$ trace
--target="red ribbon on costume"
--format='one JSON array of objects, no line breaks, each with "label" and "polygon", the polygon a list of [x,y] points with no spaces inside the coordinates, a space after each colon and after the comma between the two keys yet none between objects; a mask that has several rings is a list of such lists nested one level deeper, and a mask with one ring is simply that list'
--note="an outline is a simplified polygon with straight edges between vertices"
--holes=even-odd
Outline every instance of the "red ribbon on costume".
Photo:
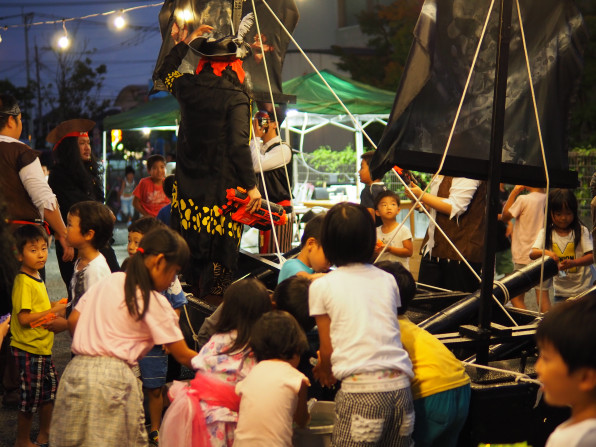
[{"label": "red ribbon on costume", "polygon": [[88,132],[74,131],[76,132],[71,132],[65,135],[54,145],[53,149],[54,151],[57,147],[65,138],[70,137],[88,137]]},{"label": "red ribbon on costume", "polygon": [[43,227],[48,235],[49,237],[51,233],[49,225],[46,221],[40,221],[42,220],[37,221],[15,220],[7,220],[7,223],[11,224],[20,225],[38,225]]},{"label": "red ribbon on costume", "polygon": [[243,83],[245,78],[245,73],[242,66],[242,59],[236,59],[232,61],[216,61],[205,58],[202,58],[197,65],[196,74],[199,74],[207,63],[211,65],[212,68],[215,75],[221,76],[224,69],[229,66],[237,75],[240,83]]}]

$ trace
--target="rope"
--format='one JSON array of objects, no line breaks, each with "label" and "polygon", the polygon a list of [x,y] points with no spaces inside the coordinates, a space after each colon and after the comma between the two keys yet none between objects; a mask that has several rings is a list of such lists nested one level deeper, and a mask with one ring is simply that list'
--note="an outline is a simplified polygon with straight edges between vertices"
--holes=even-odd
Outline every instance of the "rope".
[{"label": "rope", "polygon": [[[545,200],[544,223],[543,228],[545,237],[546,237],[547,227],[548,205],[548,196],[550,189],[550,178],[545,153],[539,115],[537,107],[532,75],[527,48],[523,23],[519,1],[520,0],[516,0],[516,5],[522,40],[529,83],[534,113],[535,115],[537,129],[546,179],[546,192],[547,200]],[[542,313],[541,307],[542,301],[542,287],[544,276],[545,248],[543,243],[543,247],[541,259],[540,281],[539,290],[539,313]]]},{"label": "rope", "polygon": [[497,372],[515,376],[515,382],[525,382],[535,384],[541,386],[542,384],[539,380],[533,379],[526,374],[508,370],[482,365],[477,364],[464,361],[460,362],[465,366]]}]

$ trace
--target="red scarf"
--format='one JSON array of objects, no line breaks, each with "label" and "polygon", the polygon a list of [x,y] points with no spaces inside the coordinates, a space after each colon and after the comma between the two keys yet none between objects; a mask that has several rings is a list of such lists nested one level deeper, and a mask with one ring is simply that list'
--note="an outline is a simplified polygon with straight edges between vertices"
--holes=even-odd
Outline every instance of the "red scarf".
[{"label": "red scarf", "polygon": [[221,76],[224,69],[229,66],[237,75],[240,83],[243,83],[245,78],[245,73],[242,67],[242,59],[236,59],[232,61],[216,61],[209,59],[205,58],[201,58],[197,66],[196,74],[199,74],[207,63],[211,65],[212,68],[215,75]]}]

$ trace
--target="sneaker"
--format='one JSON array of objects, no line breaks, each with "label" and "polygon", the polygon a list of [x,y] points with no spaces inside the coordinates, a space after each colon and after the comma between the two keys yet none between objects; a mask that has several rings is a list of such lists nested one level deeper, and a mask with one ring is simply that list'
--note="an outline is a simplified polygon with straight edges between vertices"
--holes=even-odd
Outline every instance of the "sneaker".
[{"label": "sneaker", "polygon": [[149,445],[153,447],[153,446],[157,447],[159,444],[159,432],[156,430],[155,430],[149,433]]}]

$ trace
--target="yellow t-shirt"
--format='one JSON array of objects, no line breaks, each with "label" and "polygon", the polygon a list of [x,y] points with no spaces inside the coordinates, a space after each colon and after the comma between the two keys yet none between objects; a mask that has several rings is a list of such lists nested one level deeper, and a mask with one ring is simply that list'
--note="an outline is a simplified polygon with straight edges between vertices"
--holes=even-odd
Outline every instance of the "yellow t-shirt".
[{"label": "yellow t-shirt", "polygon": [[19,272],[16,277],[13,285],[12,296],[12,304],[13,308],[10,327],[12,336],[11,345],[12,346],[35,355],[51,355],[54,338],[54,333],[49,331],[41,326],[36,328],[24,327],[19,323],[18,314],[21,310],[29,310],[33,313],[46,311],[51,308],[49,297],[44,282],[25,273]]},{"label": "yellow t-shirt", "polygon": [[415,400],[456,388],[470,383],[470,379],[460,361],[447,348],[444,344],[431,334],[413,323],[405,316],[398,317],[403,347],[408,352],[413,366],[414,378],[411,383],[412,393]]}]

